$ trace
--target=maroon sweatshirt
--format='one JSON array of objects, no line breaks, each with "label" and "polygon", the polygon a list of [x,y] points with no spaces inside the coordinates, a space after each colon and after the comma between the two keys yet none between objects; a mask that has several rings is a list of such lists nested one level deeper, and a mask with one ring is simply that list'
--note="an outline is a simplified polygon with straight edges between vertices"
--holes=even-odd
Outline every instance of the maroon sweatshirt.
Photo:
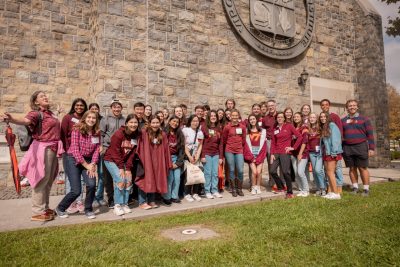
[{"label": "maroon sweatshirt", "polygon": [[[296,150],[299,147],[302,142],[302,135],[295,129],[293,125],[285,122],[280,130],[278,126],[274,127],[273,135],[271,145],[271,154],[287,154],[284,148],[288,147],[292,147]],[[292,146],[291,144],[293,136],[297,137],[295,144]],[[290,151],[288,154],[291,154]]]},{"label": "maroon sweatshirt", "polygon": [[121,126],[112,136],[110,145],[107,150],[104,156],[104,160],[107,161],[113,162],[117,165],[119,169],[123,169],[130,170],[133,165],[133,160],[135,155],[136,149],[138,142],[138,133],[133,133],[129,135],[125,133],[125,126]]},{"label": "maroon sweatshirt", "polygon": [[342,139],[343,137],[343,127],[341,119],[338,115],[334,113],[330,113],[330,120],[336,124],[339,129],[341,133]]},{"label": "maroon sweatshirt", "polygon": [[80,117],[75,116],[75,114],[68,114],[63,117],[61,125],[61,139],[65,151],[68,151],[69,148],[71,143],[71,133],[74,125],[80,121]]},{"label": "maroon sweatshirt", "polygon": [[201,156],[203,159],[206,155],[211,156],[219,155],[219,158],[222,159],[224,158],[223,152],[222,131],[220,127],[212,127],[208,128],[205,124],[201,126],[201,130],[203,133],[205,138],[204,138]]},{"label": "maroon sweatshirt", "polygon": [[272,138],[274,134],[274,130],[276,123],[276,114],[272,115],[271,115],[268,113],[263,119],[263,128],[266,129],[267,133],[267,139],[272,139]]},{"label": "maroon sweatshirt", "polygon": [[[305,144],[305,148],[302,155],[302,159],[307,159],[309,155],[308,148],[307,143],[308,145],[308,129],[304,124],[302,127],[296,128],[296,130],[302,137],[302,141],[300,146],[296,149],[292,151],[292,155],[297,157],[300,151],[302,145]],[[294,145],[296,143],[297,139],[298,138],[293,138],[292,141],[292,145]]]},{"label": "maroon sweatshirt", "polygon": [[320,143],[321,139],[320,134],[319,134],[316,132],[311,132],[311,130],[308,134],[308,142],[307,147],[309,152],[312,153],[319,153],[320,151],[319,149],[317,152],[317,147],[320,147]]},{"label": "maroon sweatshirt", "polygon": [[224,146],[225,148],[225,152],[227,152],[235,154],[243,154],[243,149],[245,145],[246,141],[246,128],[243,124],[239,123],[238,125],[234,126],[233,127],[231,123],[228,123],[225,127],[223,131],[223,138],[222,136]]}]

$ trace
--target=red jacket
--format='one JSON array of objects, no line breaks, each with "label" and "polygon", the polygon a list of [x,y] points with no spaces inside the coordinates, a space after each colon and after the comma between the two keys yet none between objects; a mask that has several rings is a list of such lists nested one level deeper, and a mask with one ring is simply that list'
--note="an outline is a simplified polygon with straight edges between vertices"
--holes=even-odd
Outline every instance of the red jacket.
[{"label": "red jacket", "polygon": [[255,158],[252,151],[252,143],[250,139],[250,135],[248,133],[246,136],[246,143],[244,149],[244,158],[247,163],[252,163],[255,159],[255,164],[258,165],[263,163],[266,157],[267,151],[267,144],[266,140],[267,140],[266,130],[262,128],[261,135],[261,136],[259,140],[259,148],[257,157]]},{"label": "red jacket", "polygon": [[125,169],[129,170],[132,168],[137,146],[139,134],[135,133],[128,135],[125,132],[125,126],[121,126],[112,136],[111,139],[110,146],[108,147],[104,156],[104,160],[113,162],[117,165],[119,169]]},{"label": "red jacket", "polygon": [[270,115],[269,112],[263,119],[263,128],[267,130],[267,138],[271,140],[274,134],[274,130],[276,123],[276,112],[274,115]]},{"label": "red jacket", "polygon": [[238,154],[243,154],[243,148],[245,144],[246,140],[246,128],[243,124],[239,123],[238,125],[234,126],[233,127],[231,123],[228,123],[225,127],[223,131],[223,137],[224,151],[229,153]]},{"label": "red jacket", "polygon": [[299,147],[302,142],[302,135],[297,131],[296,130],[292,124],[288,123],[284,123],[281,129],[279,129],[279,126],[274,127],[273,135],[271,145],[271,154],[292,154],[290,152],[286,153],[285,148],[288,147],[292,147],[291,142],[294,135],[298,138],[293,146],[295,150]]}]

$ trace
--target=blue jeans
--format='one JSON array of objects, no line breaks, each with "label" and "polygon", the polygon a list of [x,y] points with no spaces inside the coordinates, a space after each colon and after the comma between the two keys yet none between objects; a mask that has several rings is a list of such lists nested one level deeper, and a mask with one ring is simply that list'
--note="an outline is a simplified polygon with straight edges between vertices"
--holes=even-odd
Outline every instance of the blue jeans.
[{"label": "blue jeans", "polygon": [[[168,187],[167,192],[163,196],[164,199],[170,200],[171,198],[175,199],[179,199],[178,193],[179,189],[180,182],[181,170],[179,166],[178,168],[174,169],[170,169],[168,174],[167,183]],[[171,159],[173,164],[175,164],[177,160],[177,155],[171,155]]]},{"label": "blue jeans", "polygon": [[296,156],[291,156],[291,160],[295,176],[296,177],[296,181],[299,186],[299,190],[303,192],[309,192],[309,186],[306,174],[306,169],[308,161],[307,159],[301,159],[299,162]]},{"label": "blue jeans", "polygon": [[[67,166],[67,160],[68,154],[66,153],[65,152],[62,156],[62,160],[64,169],[64,173],[65,189],[65,194],[67,194],[71,191],[71,187],[68,175],[66,170]],[[83,197],[83,190],[82,192],[78,197],[76,200],[78,201],[82,201]],[[82,187],[84,186],[84,182],[83,179],[81,179]]]},{"label": "blue jeans", "polygon": [[104,190],[103,173],[103,158],[104,157],[100,156],[98,166],[98,183],[97,187],[96,196],[95,197],[97,201],[105,200],[104,199]]},{"label": "blue jeans", "polygon": [[319,154],[321,153],[316,153],[310,152],[309,156],[312,165],[313,173],[314,180],[316,184],[317,190],[325,190],[326,186],[325,179],[325,174],[323,166],[323,160],[322,155]]},{"label": "blue jeans", "polygon": [[[65,160],[66,164],[65,173],[66,171],[71,187],[71,191],[65,195],[65,196],[61,201],[58,206],[59,210],[63,212],[80,196],[82,192],[82,188],[81,177],[82,176],[86,185],[85,211],[92,211],[92,204],[95,196],[96,184],[96,178],[89,178],[87,171],[81,164],[75,165],[75,158],[71,155],[67,155]],[[86,159],[87,160],[90,162],[90,160]]]},{"label": "blue jeans", "polygon": [[228,163],[230,176],[230,179],[233,180],[235,179],[235,167],[237,171],[238,180],[243,181],[243,177],[244,159],[243,154],[234,154],[229,152],[225,152],[225,158]]},{"label": "blue jeans", "polygon": [[115,204],[126,205],[128,204],[129,194],[132,187],[132,179],[121,178],[120,175],[118,166],[113,162],[108,161],[104,161],[104,163],[107,169],[112,177],[114,184],[114,202]]},{"label": "blue jeans", "polygon": [[147,193],[142,190],[138,187],[138,197],[139,205],[141,205],[147,202],[150,203],[155,201],[155,193]]},{"label": "blue jeans", "polygon": [[205,156],[206,162],[204,165],[205,185],[204,184],[205,193],[217,193],[218,191],[218,171],[219,159],[219,155],[217,155],[211,156],[207,155]]},{"label": "blue jeans", "polygon": [[335,172],[337,186],[338,186],[342,187],[343,185],[344,177],[343,179],[342,165],[342,161],[337,161],[337,164]]}]

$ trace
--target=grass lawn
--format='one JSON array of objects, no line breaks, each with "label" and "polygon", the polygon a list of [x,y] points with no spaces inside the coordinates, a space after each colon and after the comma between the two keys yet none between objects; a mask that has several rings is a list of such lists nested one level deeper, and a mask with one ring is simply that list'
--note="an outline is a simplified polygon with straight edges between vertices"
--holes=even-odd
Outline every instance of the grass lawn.
[{"label": "grass lawn", "polygon": [[[400,265],[400,182],[373,185],[370,197],[353,196],[346,193],[341,201],[331,201],[315,197],[301,199],[266,201],[255,204],[200,211],[136,221],[92,224],[19,231],[0,234],[0,266],[290,266],[387,266]],[[160,232],[164,229],[191,224],[201,224],[209,227],[220,233],[221,237],[217,239],[176,243],[160,237]]]}]

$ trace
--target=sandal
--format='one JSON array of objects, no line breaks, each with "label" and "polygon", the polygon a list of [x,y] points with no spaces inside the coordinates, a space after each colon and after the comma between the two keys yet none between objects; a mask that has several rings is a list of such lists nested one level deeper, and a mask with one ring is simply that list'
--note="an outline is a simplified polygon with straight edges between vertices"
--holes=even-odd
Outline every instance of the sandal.
[{"label": "sandal", "polygon": [[151,208],[156,209],[154,208],[159,208],[159,204],[158,206],[155,202],[151,202],[150,204]]},{"label": "sandal", "polygon": [[151,206],[146,203],[142,203],[144,204],[139,205],[139,209],[140,208],[144,210],[148,210],[152,209],[152,206]]}]

